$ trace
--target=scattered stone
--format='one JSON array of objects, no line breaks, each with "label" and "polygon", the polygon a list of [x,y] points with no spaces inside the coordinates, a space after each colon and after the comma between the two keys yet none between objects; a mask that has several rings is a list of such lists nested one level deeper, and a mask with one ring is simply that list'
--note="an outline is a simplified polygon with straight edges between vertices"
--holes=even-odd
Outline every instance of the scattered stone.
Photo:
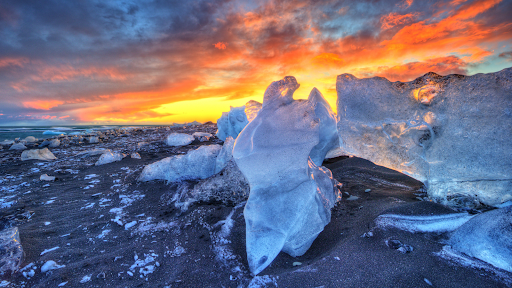
[{"label": "scattered stone", "polygon": [[394,249],[402,253],[403,254],[408,253],[413,251],[415,249],[411,246],[406,244],[404,244],[400,241],[395,239],[388,239],[390,240],[385,240],[386,245],[390,248]]},{"label": "scattered stone", "polygon": [[40,176],[40,180],[43,181],[55,181],[56,177],[54,176],[50,176],[46,174],[44,174]]},{"label": "scattered stone", "polygon": [[21,158],[22,161],[31,160],[53,160],[57,159],[53,154],[48,148],[45,148],[41,149],[35,149],[23,151]]},{"label": "scattered stone", "polygon": [[22,150],[27,149],[27,147],[21,143],[16,143],[12,145],[9,150]]}]

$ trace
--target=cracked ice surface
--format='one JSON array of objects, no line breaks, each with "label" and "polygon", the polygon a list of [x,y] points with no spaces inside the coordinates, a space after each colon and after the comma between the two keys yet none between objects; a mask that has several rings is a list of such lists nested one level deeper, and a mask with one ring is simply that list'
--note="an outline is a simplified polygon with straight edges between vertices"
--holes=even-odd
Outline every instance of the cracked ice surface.
[{"label": "cracked ice surface", "polygon": [[318,167],[314,162],[321,163],[328,150],[332,149],[336,141],[332,141],[331,137],[337,138],[334,115],[326,101],[315,87],[311,92],[308,100],[293,100],[293,93],[299,86],[294,77],[288,76],[282,80],[273,82],[265,92],[263,106],[254,120],[249,123],[237,138],[233,152],[236,163],[249,182],[251,190],[249,198],[244,210],[244,216],[246,221],[247,251],[249,266],[252,273],[257,274],[270,264],[281,250],[293,256],[302,256],[330,220],[330,210],[338,199],[339,191],[335,189],[331,171],[324,167]]},{"label": "cracked ice surface", "polygon": [[429,73],[411,82],[390,82],[384,78],[377,77],[365,79],[359,79],[349,74],[339,75],[337,79],[338,107],[338,131],[340,136],[341,148],[346,153],[367,159],[377,164],[403,172],[427,184],[429,195],[446,203],[452,199],[467,198],[475,198],[482,203],[489,205],[497,205],[512,199],[512,163],[509,156],[512,152],[512,67],[496,73],[478,74],[473,76],[451,75],[443,77],[434,73]]}]

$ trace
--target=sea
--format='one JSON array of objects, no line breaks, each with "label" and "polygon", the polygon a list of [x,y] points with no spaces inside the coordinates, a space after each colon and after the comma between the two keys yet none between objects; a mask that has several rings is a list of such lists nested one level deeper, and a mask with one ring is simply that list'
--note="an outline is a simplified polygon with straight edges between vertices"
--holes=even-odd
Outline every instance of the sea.
[{"label": "sea", "polygon": [[151,125],[119,125],[115,126],[95,125],[79,125],[77,126],[27,126],[23,127],[17,126],[0,126],[0,142],[6,140],[14,140],[18,138],[21,140],[29,136],[32,136],[39,139],[44,139],[51,138],[56,135],[76,135],[90,133],[90,132],[106,130],[118,128],[133,127],[148,127]]}]

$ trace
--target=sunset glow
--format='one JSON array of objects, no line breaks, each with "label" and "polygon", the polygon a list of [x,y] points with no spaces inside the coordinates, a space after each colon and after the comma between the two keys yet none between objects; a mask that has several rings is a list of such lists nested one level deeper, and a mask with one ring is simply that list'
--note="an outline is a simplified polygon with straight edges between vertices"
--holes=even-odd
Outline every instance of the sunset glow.
[{"label": "sunset glow", "polygon": [[381,76],[393,81],[409,81],[428,72],[444,75],[455,73],[468,75],[499,71],[512,65],[512,1],[501,0],[397,1],[274,1],[184,1],[180,2],[152,1],[105,2],[101,1],[41,1],[29,4],[7,0],[0,4],[0,125],[147,124],[170,124],[174,122],[215,121],[231,106],[240,106],[250,100],[262,101],[265,88],[273,81],[293,74],[301,85],[295,98],[306,98],[313,87],[317,87],[335,109],[336,95],[335,87],[336,75],[349,72],[357,77]]}]

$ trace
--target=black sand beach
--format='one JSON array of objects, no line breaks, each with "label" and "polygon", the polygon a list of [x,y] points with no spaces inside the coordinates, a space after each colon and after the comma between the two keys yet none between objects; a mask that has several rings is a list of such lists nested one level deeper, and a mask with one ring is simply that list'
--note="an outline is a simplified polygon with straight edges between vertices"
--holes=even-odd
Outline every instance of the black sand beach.
[{"label": "black sand beach", "polygon": [[[71,142],[49,150],[58,158],[54,161],[20,160],[21,151],[0,150],[0,197],[6,202],[15,201],[0,210],[3,228],[18,227],[24,254],[19,271],[1,276],[3,287],[510,287],[510,273],[488,269],[468,267],[438,256],[448,233],[411,233],[399,230],[375,228],[374,219],[387,211],[411,215],[434,215],[457,212],[438,204],[418,199],[424,197],[422,183],[395,171],[384,168],[362,159],[343,157],[327,160],[324,164],[342,184],[343,198],[332,211],[332,219],[304,256],[294,258],[282,252],[268,268],[255,277],[249,274],[245,249],[245,225],[242,205],[226,205],[215,201],[194,203],[183,213],[170,202],[178,185],[161,181],[138,182],[137,178],[145,165],[172,155],[181,154],[200,145],[222,144],[217,138],[177,148],[165,146],[164,139],[170,133],[216,132],[215,123],[179,128],[166,127],[103,132],[100,143],[92,144]],[[78,153],[97,148],[105,148],[128,154],[139,152],[141,159],[126,157],[120,161],[98,166],[93,165],[100,156],[79,156]],[[403,254],[385,241],[396,240],[413,247],[412,251]],[[40,268],[50,260],[65,266],[43,273]],[[39,180],[42,174],[57,176],[53,183]]]}]

